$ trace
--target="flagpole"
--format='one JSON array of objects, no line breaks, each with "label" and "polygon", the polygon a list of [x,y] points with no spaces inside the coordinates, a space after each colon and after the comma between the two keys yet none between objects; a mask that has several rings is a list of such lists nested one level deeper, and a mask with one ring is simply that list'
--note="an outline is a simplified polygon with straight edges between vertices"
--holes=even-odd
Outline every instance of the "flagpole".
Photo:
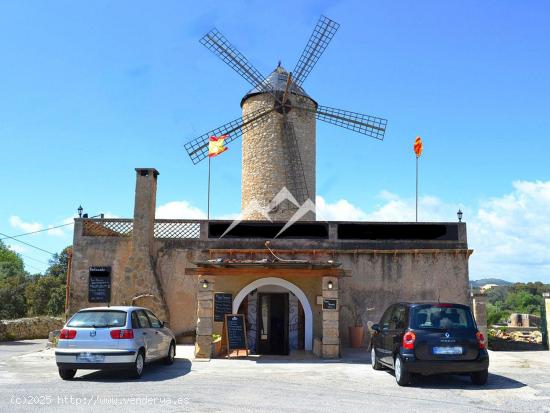
[{"label": "flagpole", "polygon": [[208,157],[208,192],[207,211],[207,219],[209,222],[210,210],[210,186],[211,168],[211,159],[212,158]]},{"label": "flagpole", "polygon": [[418,222],[418,161],[419,157],[417,155],[416,157],[416,222]]}]

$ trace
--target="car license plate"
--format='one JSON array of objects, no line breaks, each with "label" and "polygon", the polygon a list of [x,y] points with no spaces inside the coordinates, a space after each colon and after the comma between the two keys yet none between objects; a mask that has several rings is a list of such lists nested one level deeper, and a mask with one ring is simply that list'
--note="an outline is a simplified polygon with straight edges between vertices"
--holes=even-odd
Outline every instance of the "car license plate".
[{"label": "car license plate", "polygon": [[105,356],[100,354],[95,354],[87,352],[83,353],[79,353],[76,358],[77,362],[92,363],[100,363],[104,362]]},{"label": "car license plate", "polygon": [[438,355],[461,355],[463,350],[462,347],[433,347],[433,354]]}]

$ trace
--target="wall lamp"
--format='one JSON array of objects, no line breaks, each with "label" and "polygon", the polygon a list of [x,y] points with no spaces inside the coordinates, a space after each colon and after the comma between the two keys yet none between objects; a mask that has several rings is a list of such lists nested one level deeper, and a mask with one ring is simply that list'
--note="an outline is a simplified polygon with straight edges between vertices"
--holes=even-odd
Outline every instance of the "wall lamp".
[{"label": "wall lamp", "polygon": [[457,216],[460,223],[462,221],[463,213],[460,209],[459,209],[457,213]]},{"label": "wall lamp", "polygon": [[207,280],[203,280],[202,283],[202,287],[203,289],[207,289],[209,285],[209,281]]},{"label": "wall lamp", "polygon": [[78,211],[78,215],[80,219],[81,217],[82,219],[83,207],[80,205],[77,210]]},{"label": "wall lamp", "polygon": [[333,283],[332,281],[328,281],[327,286],[328,289],[331,290],[333,289]]}]

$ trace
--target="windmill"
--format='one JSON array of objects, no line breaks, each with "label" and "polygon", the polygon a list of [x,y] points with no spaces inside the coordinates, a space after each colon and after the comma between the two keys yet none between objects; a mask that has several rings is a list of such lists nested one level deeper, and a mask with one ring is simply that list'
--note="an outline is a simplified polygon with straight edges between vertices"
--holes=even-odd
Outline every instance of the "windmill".
[{"label": "windmill", "polygon": [[[288,220],[308,199],[315,202],[315,135],[316,119],[377,139],[383,139],[387,123],[386,119],[320,105],[305,92],[302,86],[338,29],[340,24],[321,15],[293,71],[289,73],[279,64],[271,74],[265,77],[217,30],[213,29],[200,39],[201,43],[254,87],[241,100],[242,116],[186,143],[185,147],[193,163],[197,164],[208,157],[208,143],[211,136],[227,135],[225,142],[229,143],[242,136],[243,141],[242,178],[242,209],[245,219],[266,219],[265,208],[269,210],[268,217],[273,220]],[[289,191],[286,202],[273,204],[273,198],[285,188]],[[304,219],[315,219],[314,213],[309,213]]]}]

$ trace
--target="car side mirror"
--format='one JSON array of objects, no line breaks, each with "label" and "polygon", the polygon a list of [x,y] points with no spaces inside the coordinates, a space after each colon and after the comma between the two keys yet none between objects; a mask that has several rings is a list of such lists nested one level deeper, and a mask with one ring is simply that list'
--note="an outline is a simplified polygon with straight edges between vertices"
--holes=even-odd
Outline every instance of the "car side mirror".
[{"label": "car side mirror", "polygon": [[372,330],[378,333],[380,332],[380,328],[379,324],[373,324],[371,327]]},{"label": "car side mirror", "polygon": [[162,321],[162,327],[169,328],[169,323],[166,321]]}]

